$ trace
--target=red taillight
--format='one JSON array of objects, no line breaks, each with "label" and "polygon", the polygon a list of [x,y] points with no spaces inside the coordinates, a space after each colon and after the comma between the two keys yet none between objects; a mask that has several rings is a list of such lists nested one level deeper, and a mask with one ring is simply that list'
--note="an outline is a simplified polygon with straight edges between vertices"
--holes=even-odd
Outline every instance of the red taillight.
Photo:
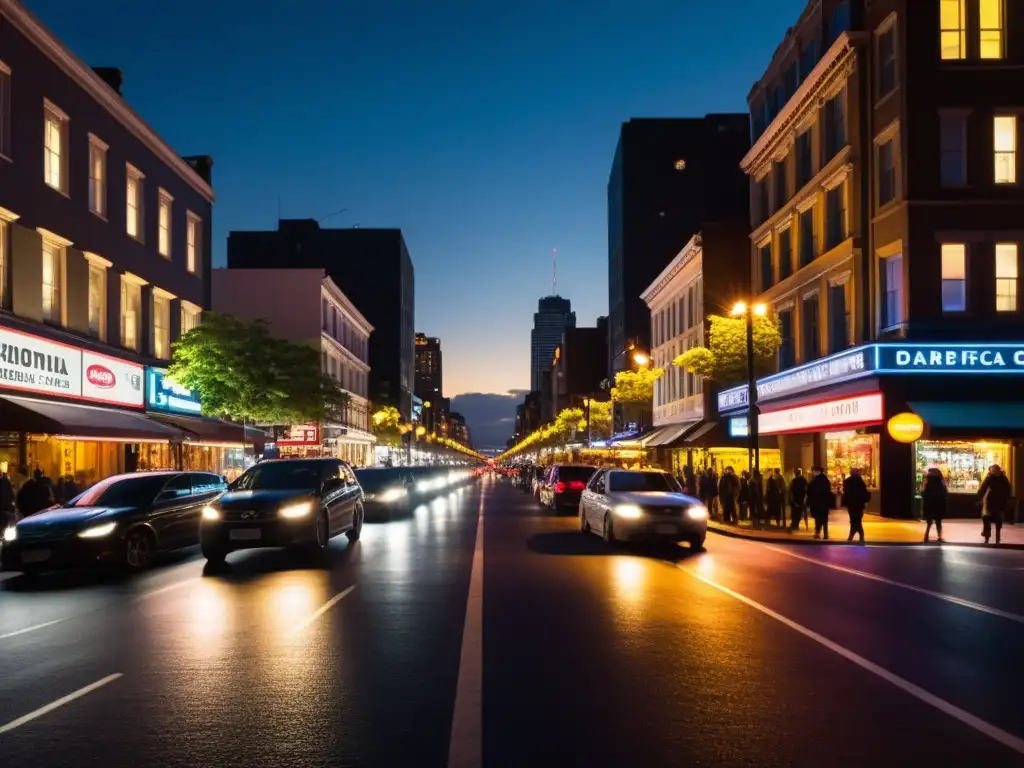
[{"label": "red taillight", "polygon": [[554,491],[557,495],[565,492],[566,488],[566,484],[560,481],[555,484]]},{"label": "red taillight", "polygon": [[571,481],[569,484],[569,490],[576,491],[582,491],[585,487],[585,483],[581,481]]}]

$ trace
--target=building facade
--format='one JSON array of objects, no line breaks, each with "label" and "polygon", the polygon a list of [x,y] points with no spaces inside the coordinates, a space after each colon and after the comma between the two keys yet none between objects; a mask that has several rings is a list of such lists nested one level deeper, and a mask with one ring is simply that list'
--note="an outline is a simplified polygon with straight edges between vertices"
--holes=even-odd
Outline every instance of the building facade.
[{"label": "building facade", "polygon": [[558,296],[550,296],[539,299],[538,310],[534,315],[534,326],[531,332],[531,389],[540,389],[542,378],[547,375],[556,349],[560,342],[565,329],[575,327],[576,319],[569,300]]},{"label": "building facade", "polygon": [[[1023,382],[1015,363],[1024,326],[1019,297],[1024,206],[1018,145],[1024,96],[1014,85],[1024,58],[1024,16],[1014,4],[993,0],[954,0],[914,3],[815,0],[807,6],[749,96],[756,139],[742,166],[749,176],[752,202],[751,268],[757,299],[775,308],[784,334],[779,373],[758,384],[761,433],[778,435],[786,469],[822,464],[837,486],[853,467],[859,469],[873,491],[872,507],[894,517],[910,516],[924,472],[934,465],[946,475],[954,514],[976,514],[975,493],[990,464],[1000,464],[1018,482],[1016,443],[1024,433],[1024,421],[1011,413]],[[923,422],[918,440],[887,427],[893,416]],[[722,405],[734,408],[745,397],[726,393]]]},{"label": "building facade", "polygon": [[212,274],[213,308],[218,312],[250,320],[267,319],[273,336],[290,341],[314,345],[320,349],[322,371],[334,379],[349,396],[350,404],[338,421],[319,425],[293,425],[290,434],[276,440],[278,448],[301,450],[302,455],[328,455],[343,459],[356,466],[373,465],[375,439],[370,428],[368,391],[371,374],[369,348],[374,328],[323,269],[215,269]]},{"label": "building facade", "polygon": [[466,447],[472,447],[470,430],[464,417],[456,412],[449,414],[449,437],[462,445]]},{"label": "building facade", "polygon": [[208,278],[213,195],[210,157],[182,158],[141,119],[122,98],[120,70],[88,68],[17,1],[0,0],[0,271],[0,422],[5,430],[0,441],[0,462],[41,469],[52,477],[73,475],[80,487],[121,471],[180,465],[179,446],[200,438],[194,433],[171,427],[145,416],[145,366],[166,365],[173,342],[198,322],[203,308],[209,305]]},{"label": "building facade", "polygon": [[228,239],[228,268],[321,268],[355,305],[374,329],[369,346],[370,380],[368,394],[373,406],[394,405],[406,422],[410,421],[415,374],[414,314],[415,279],[413,264],[400,229],[322,229],[316,220],[281,220],[276,231],[232,231]]},{"label": "building facade", "polygon": [[601,383],[606,378],[607,364],[607,319],[601,317],[596,327],[569,328],[564,331],[551,365],[553,409],[556,414],[566,408],[578,407],[588,398],[608,400],[608,390],[602,390]]},{"label": "building facade", "polygon": [[424,425],[430,433],[436,433],[445,417],[443,405],[443,377],[442,356],[440,339],[417,332],[415,339],[415,377],[414,394],[423,400],[424,411],[422,417]]},{"label": "building facade", "polygon": [[747,182],[737,164],[750,147],[750,126],[747,114],[719,114],[701,118],[631,119],[621,127],[607,187],[609,291],[609,376],[632,366],[630,350],[651,351],[649,312],[640,295],[678,253],[705,221],[747,216]]}]

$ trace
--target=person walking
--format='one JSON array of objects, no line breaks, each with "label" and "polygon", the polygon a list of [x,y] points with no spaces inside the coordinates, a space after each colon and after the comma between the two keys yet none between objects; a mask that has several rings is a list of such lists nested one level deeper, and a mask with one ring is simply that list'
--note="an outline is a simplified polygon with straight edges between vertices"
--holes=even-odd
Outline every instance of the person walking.
[{"label": "person walking", "polygon": [[770,520],[774,519],[777,526],[780,525],[783,504],[785,500],[779,484],[777,475],[769,472],[765,487],[764,495],[766,518]]},{"label": "person walking", "polygon": [[810,513],[814,520],[815,526],[814,539],[823,538],[828,541],[828,530],[829,514],[835,503],[835,497],[830,480],[825,474],[822,467],[817,466],[812,469],[813,477],[808,483],[807,494],[807,502]]},{"label": "person walking", "polygon": [[736,505],[739,488],[739,482],[735,474],[732,466],[727,466],[718,484],[718,494],[721,500],[723,515],[723,521],[728,524],[733,524],[737,523],[736,511]]},{"label": "person walking", "polygon": [[698,495],[697,480],[691,465],[686,464],[683,471],[684,477],[684,487],[686,494],[697,499]]},{"label": "person walking", "polygon": [[942,543],[942,522],[946,512],[948,497],[948,490],[940,470],[936,467],[928,468],[921,492],[922,498],[922,510],[926,523],[926,528],[923,541],[928,542],[933,522],[936,529],[937,541]]},{"label": "person walking", "polygon": [[800,522],[804,519],[808,485],[806,477],[803,474],[802,469],[798,468],[794,470],[794,476],[789,487],[789,496],[791,525],[790,529],[794,531],[799,530]]},{"label": "person walking", "polygon": [[859,534],[859,540],[862,545],[865,541],[865,535],[863,525],[864,510],[870,499],[870,493],[862,477],[858,468],[851,468],[849,476],[843,481],[842,497],[843,503],[847,510],[850,524],[850,529],[848,541],[852,541],[855,534]]},{"label": "person walking", "polygon": [[764,524],[765,518],[765,490],[763,480],[759,469],[753,468],[748,484],[750,512],[754,527],[759,528]]},{"label": "person walking", "polygon": [[774,478],[781,497],[780,500],[779,517],[777,519],[777,524],[781,527],[786,527],[786,509],[788,498],[788,485],[784,476],[780,468],[775,468],[774,473]]},{"label": "person walking", "polygon": [[979,489],[983,526],[982,535],[987,545],[989,542],[993,525],[995,529],[996,544],[1000,543],[1004,516],[1012,495],[1012,486],[999,465],[992,465],[986,478]]}]

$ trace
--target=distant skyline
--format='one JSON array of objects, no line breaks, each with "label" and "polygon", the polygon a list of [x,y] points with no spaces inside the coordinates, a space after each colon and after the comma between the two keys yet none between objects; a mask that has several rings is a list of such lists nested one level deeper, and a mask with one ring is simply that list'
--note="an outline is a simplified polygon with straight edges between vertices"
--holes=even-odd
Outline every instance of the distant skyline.
[{"label": "distant skyline", "polygon": [[619,127],[632,116],[699,116],[711,112],[744,111],[747,92],[769,63],[774,49],[806,3],[802,0],[737,0],[733,3],[689,4],[671,0],[615,2],[525,0],[514,5],[410,2],[363,4],[292,0],[285,13],[254,13],[250,2],[186,0],[156,5],[125,0],[32,0],[26,5],[89,65],[121,67],[127,102],[181,154],[211,154],[215,160],[214,265],[223,266],[229,229],[275,229],[277,217],[318,219],[346,207],[324,226],[401,227],[416,267],[416,330],[443,340],[446,396],[477,392],[504,393],[530,385],[530,330],[538,299],[551,293],[551,249],[558,248],[558,293],[571,300],[582,327],[607,314],[606,184]]}]

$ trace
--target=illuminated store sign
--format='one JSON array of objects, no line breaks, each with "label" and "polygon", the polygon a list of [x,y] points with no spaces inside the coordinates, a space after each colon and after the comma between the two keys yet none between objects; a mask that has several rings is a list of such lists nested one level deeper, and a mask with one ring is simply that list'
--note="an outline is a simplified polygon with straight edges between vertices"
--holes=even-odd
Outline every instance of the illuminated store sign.
[{"label": "illuminated store sign", "polygon": [[729,418],[729,435],[733,437],[747,437],[750,433],[747,417]]},{"label": "illuminated store sign", "polygon": [[150,410],[184,414],[201,415],[202,409],[198,394],[178,384],[167,378],[165,369],[149,367],[147,371],[147,405]]},{"label": "illuminated store sign", "polygon": [[294,425],[286,427],[284,435],[278,438],[276,441],[278,445],[306,446],[317,446],[321,444],[320,431],[319,425],[315,424],[304,424],[302,425]]},{"label": "illuminated store sign", "polygon": [[876,345],[877,368],[886,373],[926,372],[931,373],[1024,373],[1024,344],[906,344]]},{"label": "illuminated store sign", "polygon": [[759,429],[761,434],[778,434],[782,433],[812,431],[828,428],[860,426],[880,422],[883,417],[883,398],[881,394],[873,394],[863,396],[839,399],[760,414]]}]

